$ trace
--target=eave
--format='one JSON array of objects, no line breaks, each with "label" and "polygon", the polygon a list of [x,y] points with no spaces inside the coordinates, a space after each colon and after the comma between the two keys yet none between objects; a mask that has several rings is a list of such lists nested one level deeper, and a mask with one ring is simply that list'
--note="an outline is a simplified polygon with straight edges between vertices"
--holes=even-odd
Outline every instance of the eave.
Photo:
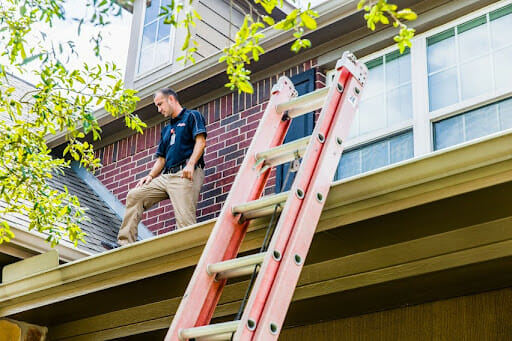
[{"label": "eave", "polygon": [[[33,231],[29,231],[24,227],[20,227],[15,224],[11,226],[11,231],[15,234],[15,238],[8,242],[0,243],[0,252],[6,254],[23,259],[38,254],[46,252],[52,249],[51,245],[46,240],[46,236],[40,233]],[[60,261],[65,262],[71,262],[91,255],[91,253],[74,247],[72,243],[63,240],[54,248],[58,251]]]},{"label": "eave", "polygon": [[[354,223],[407,209],[511,181],[512,177],[512,130],[501,133],[400,163],[380,170],[334,183],[332,187],[317,229],[317,234]],[[211,220],[122,248],[80,260],[10,283],[0,285],[0,316],[7,316],[150,277],[194,266],[215,222]],[[402,278],[412,278],[433,272],[454,270],[459,268],[512,257],[511,236],[505,230],[512,220],[506,218],[468,227],[464,232],[454,231],[401,244],[392,245],[392,251],[382,248],[341,258],[353,259],[356,272],[336,280],[353,283],[346,287],[376,285]],[[431,246],[446,242],[450,243],[444,251],[436,247],[424,247],[420,253],[410,252],[399,263],[374,265],[372,271],[361,265],[361,257],[378,257],[379,252],[401,254],[398,250],[421,250],[413,245],[422,241]],[[247,237],[242,247],[242,251],[258,248],[264,235],[264,226],[268,219],[259,219],[252,223]],[[474,231],[476,237],[484,229],[489,229],[490,240],[478,238],[460,243],[458,238]],[[328,261],[305,267],[303,277],[316,273],[325,273],[323,267],[328,265]],[[323,278],[308,285],[326,285],[337,278]],[[335,283],[336,292],[347,289]],[[311,292],[307,291],[303,299],[310,299]],[[233,308],[226,308],[227,315]],[[469,246],[476,240],[476,245]]]}]

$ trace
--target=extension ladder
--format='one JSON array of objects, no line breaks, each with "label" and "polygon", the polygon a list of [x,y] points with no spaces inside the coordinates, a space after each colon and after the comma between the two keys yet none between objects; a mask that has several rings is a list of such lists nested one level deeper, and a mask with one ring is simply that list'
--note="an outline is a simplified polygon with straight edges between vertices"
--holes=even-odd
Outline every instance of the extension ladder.
[{"label": "extension ladder", "polygon": [[[331,86],[298,97],[292,82],[286,77],[281,77],[272,89],[271,97],[245,157],[170,327],[165,340],[276,340],[282,327],[297,282],[315,231],[343,149],[343,142],[348,135],[367,76],[367,67],[346,51],[336,65],[336,73]],[[255,267],[259,269],[243,314],[239,320],[209,325],[211,319],[227,279],[256,272]],[[272,214],[278,204],[284,204],[267,251],[247,256],[236,258],[251,219]],[[271,196],[261,197],[272,167],[299,158],[303,158],[290,191]],[[322,107],[313,135],[282,145],[292,118]]]}]

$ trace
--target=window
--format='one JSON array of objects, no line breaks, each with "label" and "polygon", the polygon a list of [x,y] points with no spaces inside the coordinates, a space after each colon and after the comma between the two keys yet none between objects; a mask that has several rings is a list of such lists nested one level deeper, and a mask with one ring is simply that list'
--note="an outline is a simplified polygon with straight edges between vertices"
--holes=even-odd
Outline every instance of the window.
[{"label": "window", "polygon": [[512,99],[508,99],[503,101],[461,114],[433,123],[434,135],[434,150],[445,148],[457,144],[491,134],[505,129],[512,128]]},{"label": "window", "polygon": [[362,96],[358,112],[354,119],[347,144],[348,148],[342,155],[335,179],[340,179],[359,174],[413,157],[413,143],[412,120],[413,116],[412,103],[411,56],[408,50],[401,55],[397,50],[366,62],[369,71],[368,82]]},{"label": "window", "polygon": [[512,24],[512,5],[503,8],[463,23],[431,37],[427,38],[427,62],[428,72],[429,106],[431,112],[468,99],[487,94],[491,94],[495,91],[505,88],[510,88],[510,77],[512,77],[512,37],[508,34],[504,34]]},{"label": "window", "polygon": [[145,11],[144,21],[139,51],[140,51],[137,70],[139,74],[143,73],[162,65],[171,62],[171,25],[164,24],[164,18],[159,16],[162,7],[170,4],[171,0],[151,0]]},{"label": "window", "polygon": [[411,130],[407,132],[383,139],[364,146],[353,149],[343,153],[337,171],[336,179],[341,179],[362,173],[408,159],[413,157],[413,135]]},{"label": "window", "polygon": [[403,122],[412,119],[412,102],[411,75],[410,54],[407,52],[401,55],[398,51],[396,51],[366,63],[369,70],[369,79],[361,100],[358,114],[356,116],[352,126],[350,137],[354,137],[366,134],[381,129],[386,129]]},{"label": "window", "polygon": [[459,19],[454,22],[432,30],[416,37],[411,50],[401,55],[389,49],[368,57],[369,78],[336,174],[335,180],[349,177],[428,153],[508,129],[512,129],[512,34],[508,34],[512,25],[512,0],[503,0]]}]

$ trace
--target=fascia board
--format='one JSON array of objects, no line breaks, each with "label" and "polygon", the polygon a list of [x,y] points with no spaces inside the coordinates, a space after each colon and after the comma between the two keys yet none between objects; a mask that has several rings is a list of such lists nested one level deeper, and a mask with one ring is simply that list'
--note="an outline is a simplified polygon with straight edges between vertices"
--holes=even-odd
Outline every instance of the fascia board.
[{"label": "fascia board", "polygon": [[[52,249],[51,245],[46,240],[46,235],[33,231],[28,231],[25,227],[11,226],[11,231],[15,234],[15,238],[5,245],[9,246],[12,251],[19,249],[22,253],[19,254],[34,254],[47,252]],[[59,254],[59,259],[66,262],[74,261],[91,255],[91,253],[74,247],[73,244],[62,239],[61,242],[57,245],[55,247]]]},{"label": "fascia board", "polygon": [[[385,214],[512,180],[512,129],[497,134],[393,165],[389,167],[334,183],[331,189],[316,232],[322,231]],[[195,265],[214,225],[214,219],[117,249],[84,259],[14,282],[0,285],[0,316],[4,316],[137,280]],[[242,246],[242,251],[258,248],[268,219],[257,219],[251,223],[246,241]]]}]

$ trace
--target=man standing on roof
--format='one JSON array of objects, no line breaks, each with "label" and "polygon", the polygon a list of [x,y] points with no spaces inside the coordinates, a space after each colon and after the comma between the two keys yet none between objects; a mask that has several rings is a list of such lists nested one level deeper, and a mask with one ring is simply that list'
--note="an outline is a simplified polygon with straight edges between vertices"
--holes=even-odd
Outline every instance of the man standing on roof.
[{"label": "man standing on roof", "polygon": [[103,246],[109,249],[135,242],[137,238],[137,228],[144,210],[163,200],[170,198],[175,214],[177,228],[191,225],[196,223],[196,208],[200,190],[204,180],[204,160],[203,156],[206,143],[206,131],[204,118],[198,111],[185,109],[180,103],[176,92],[169,88],[164,88],[155,93],[154,102],[161,114],[170,119],[166,126],[162,129],[160,142],[156,154],[157,159],[148,175],[141,179],[135,187],[128,192],[124,218],[118,234],[118,245],[107,242],[102,242]]}]

